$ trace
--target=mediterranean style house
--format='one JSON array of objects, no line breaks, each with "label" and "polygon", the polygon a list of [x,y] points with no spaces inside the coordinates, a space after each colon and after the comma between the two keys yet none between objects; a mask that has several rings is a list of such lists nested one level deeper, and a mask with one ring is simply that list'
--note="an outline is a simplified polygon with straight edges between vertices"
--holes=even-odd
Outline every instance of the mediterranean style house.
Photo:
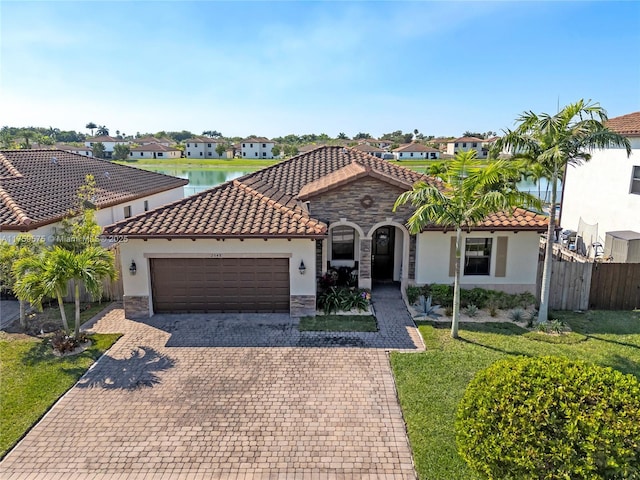
[{"label": "mediterranean style house", "polygon": [[[438,185],[439,181],[352,148],[323,146],[187,198],[108,226],[104,234],[127,238],[121,245],[125,312],[128,317],[145,317],[161,312],[289,312],[291,316],[315,315],[317,279],[331,268],[347,267],[356,277],[359,288],[370,288],[377,282],[399,282],[403,288],[412,283],[451,283],[453,279],[452,261],[454,232],[440,227],[428,228],[416,235],[410,234],[405,225],[411,213],[408,205],[394,212],[393,207],[398,196],[420,180]],[[539,236],[547,227],[547,217],[518,209],[511,215],[494,215],[465,235],[463,286],[481,286],[516,292],[535,291]]]},{"label": "mediterranean style house", "polygon": [[498,137],[493,137],[485,139],[474,137],[461,137],[454,140],[448,141],[446,153],[449,155],[454,155],[460,152],[464,152],[474,150],[477,152],[477,158],[487,158],[491,147]]},{"label": "mediterranean style house", "polygon": [[183,187],[187,184],[186,180],[112,163],[107,161],[59,150],[12,150],[0,151],[0,239],[11,241],[19,232],[28,232],[51,243],[56,228],[76,202],[78,188],[85,183],[86,175],[92,174],[96,182],[96,219],[100,226],[104,226],[174,201],[184,198]]},{"label": "mediterranean style house", "polygon": [[126,140],[112,137],[110,136],[100,136],[88,138],[85,142],[85,147],[93,147],[95,143],[101,143],[105,146],[104,154],[106,159],[112,158],[115,145],[119,144],[123,144],[128,145],[130,142]]},{"label": "mediterranean style house", "polygon": [[[636,112],[609,119],[606,124],[608,128],[626,137],[631,144],[632,153],[628,158],[624,148],[610,148],[593,151],[591,160],[577,167],[567,167],[564,178],[561,210],[561,224],[563,228],[577,231],[579,236],[583,237],[586,249],[591,248],[593,243],[601,243],[606,257],[611,255],[611,242],[620,236],[640,241],[640,112]],[[613,254],[613,262],[626,261]]]},{"label": "mediterranean style house", "polygon": [[272,150],[275,145],[273,141],[263,137],[249,137],[241,141],[241,154],[242,158],[252,159],[272,159],[274,158]]},{"label": "mediterranean style house", "polygon": [[395,159],[399,161],[408,160],[433,159],[440,159],[440,151],[436,149],[414,142],[409,144],[403,145],[393,150],[393,155]]},{"label": "mediterranean style house", "polygon": [[226,151],[220,156],[217,151],[218,144],[224,144],[223,140],[200,136],[199,137],[195,137],[185,140],[185,157],[190,158],[228,158],[228,155]]},{"label": "mediterranean style house", "polygon": [[161,143],[148,143],[140,146],[131,148],[129,156],[130,159],[150,158],[157,159],[170,159],[181,158],[182,151],[174,147],[167,146]]}]

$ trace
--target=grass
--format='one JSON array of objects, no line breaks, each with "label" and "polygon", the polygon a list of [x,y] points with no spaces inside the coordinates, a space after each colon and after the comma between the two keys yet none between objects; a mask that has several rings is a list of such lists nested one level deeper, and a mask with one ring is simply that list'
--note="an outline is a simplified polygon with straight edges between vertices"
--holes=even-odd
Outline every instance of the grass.
[{"label": "grass", "polygon": [[118,338],[119,334],[95,334],[91,336],[93,345],[82,353],[74,356],[55,357],[47,340],[23,335],[14,335],[0,332],[0,402],[0,459],[4,456],[52,406],[66,391],[70,389],[87,370]]},{"label": "grass", "polygon": [[324,316],[306,317],[301,318],[298,329],[301,331],[321,331],[344,332],[377,332],[377,322],[375,317],[370,315],[322,315]]},{"label": "grass", "polygon": [[583,314],[556,311],[554,317],[566,322],[583,341],[571,344],[542,342],[527,338],[528,331],[514,324],[493,322],[474,324],[460,323],[460,340],[450,339],[448,326],[426,321],[418,325],[428,350],[421,353],[408,353],[392,352],[391,359],[399,396],[418,473],[419,479],[475,478],[458,454],[455,441],[454,422],[457,406],[469,382],[478,371],[503,358],[519,355],[532,356],[558,355],[573,359],[579,359],[614,368],[640,378],[640,312],[615,312],[596,311]]}]

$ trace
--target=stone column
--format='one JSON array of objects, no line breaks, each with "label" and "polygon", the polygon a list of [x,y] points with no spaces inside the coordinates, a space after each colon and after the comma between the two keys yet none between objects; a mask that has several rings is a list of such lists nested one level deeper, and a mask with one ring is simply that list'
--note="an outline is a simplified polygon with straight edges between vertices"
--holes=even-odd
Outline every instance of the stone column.
[{"label": "stone column", "polygon": [[371,259],[372,243],[372,238],[361,238],[360,243],[359,275],[359,288],[366,288],[370,289],[372,286],[372,263]]}]

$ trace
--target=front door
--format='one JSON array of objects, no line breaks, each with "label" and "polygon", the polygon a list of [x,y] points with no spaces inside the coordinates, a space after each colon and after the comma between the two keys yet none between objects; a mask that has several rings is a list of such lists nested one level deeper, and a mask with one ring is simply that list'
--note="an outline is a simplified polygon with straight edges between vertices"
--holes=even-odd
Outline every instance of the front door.
[{"label": "front door", "polygon": [[390,226],[385,226],[377,229],[374,234],[372,249],[372,276],[374,281],[393,281],[394,259],[394,236],[395,228]]}]

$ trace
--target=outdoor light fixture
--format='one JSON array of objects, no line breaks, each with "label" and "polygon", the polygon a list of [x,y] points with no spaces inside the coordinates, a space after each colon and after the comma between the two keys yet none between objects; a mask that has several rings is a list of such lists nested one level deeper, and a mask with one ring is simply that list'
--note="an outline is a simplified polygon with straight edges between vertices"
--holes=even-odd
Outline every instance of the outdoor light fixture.
[{"label": "outdoor light fixture", "polygon": [[135,262],[136,261],[132,260],[129,269],[129,271],[131,275],[136,275],[137,271],[137,267]]},{"label": "outdoor light fixture", "polygon": [[299,271],[301,275],[304,275],[306,271],[306,267],[303,260],[301,260],[299,268]]}]

